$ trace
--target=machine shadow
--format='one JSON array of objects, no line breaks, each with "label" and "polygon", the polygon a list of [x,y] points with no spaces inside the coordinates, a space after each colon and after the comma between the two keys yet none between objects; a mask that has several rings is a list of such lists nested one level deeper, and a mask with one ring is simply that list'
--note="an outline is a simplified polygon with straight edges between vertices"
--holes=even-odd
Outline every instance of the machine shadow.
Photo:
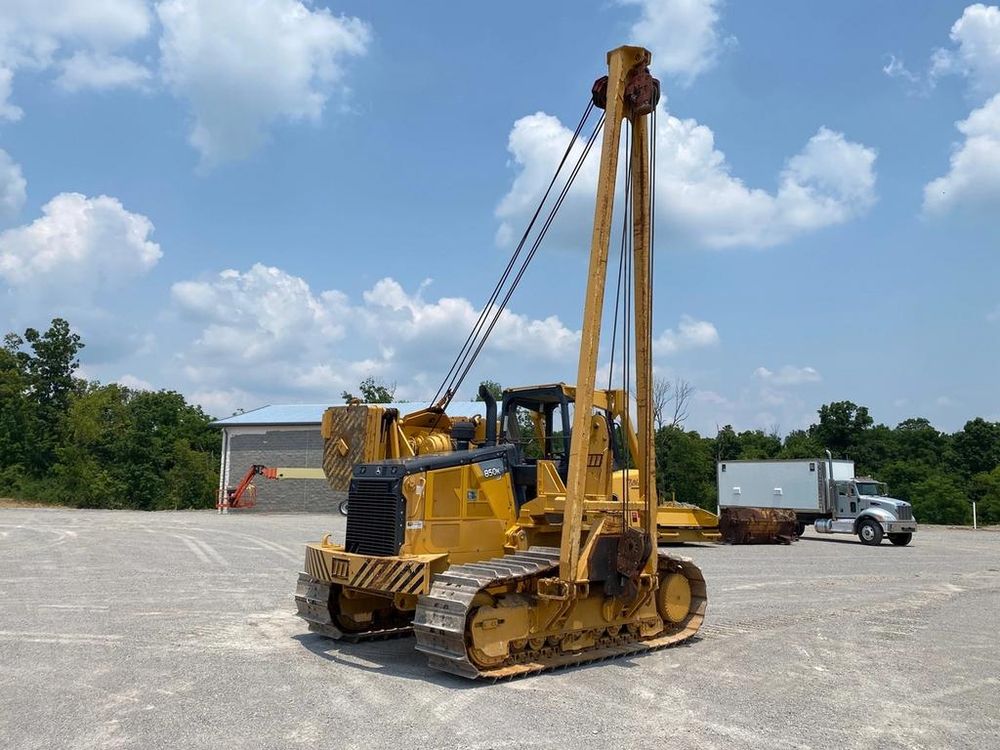
[{"label": "machine shadow", "polygon": [[702,640],[702,636],[695,635],[686,641],[665,649],[568,666],[544,672],[501,679],[483,679],[471,680],[435,670],[427,665],[424,655],[414,649],[414,637],[408,637],[351,644],[333,640],[311,633],[292,636],[309,652],[331,663],[373,674],[386,675],[428,683],[455,690],[482,689],[495,684],[512,680],[531,679],[598,668],[610,662],[627,669],[637,668],[641,660],[655,658],[665,652],[688,647]]}]

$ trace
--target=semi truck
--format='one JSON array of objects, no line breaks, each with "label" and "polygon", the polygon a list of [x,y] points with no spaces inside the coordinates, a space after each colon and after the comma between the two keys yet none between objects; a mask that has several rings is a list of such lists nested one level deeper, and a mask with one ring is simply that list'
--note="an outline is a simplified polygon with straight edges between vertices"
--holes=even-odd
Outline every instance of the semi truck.
[{"label": "semi truck", "polygon": [[909,544],[917,528],[910,503],[889,497],[886,484],[869,477],[856,477],[854,461],[848,460],[834,460],[828,454],[827,458],[784,460],[743,460],[721,461],[717,464],[719,514],[726,508],[780,508],[794,510],[798,522],[797,531],[800,536],[811,523],[818,533],[856,534],[864,545],[879,545],[886,536],[893,545],[902,546]]}]

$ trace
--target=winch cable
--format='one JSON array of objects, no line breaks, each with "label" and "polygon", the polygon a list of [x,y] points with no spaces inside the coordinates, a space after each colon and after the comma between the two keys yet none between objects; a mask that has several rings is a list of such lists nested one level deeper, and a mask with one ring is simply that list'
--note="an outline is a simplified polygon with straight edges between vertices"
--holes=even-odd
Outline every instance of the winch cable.
[{"label": "winch cable", "polygon": [[[546,233],[590,150],[603,122],[603,117],[589,138],[582,152],[540,230],[520,268],[499,306],[495,306],[496,298],[484,308],[482,313],[483,323],[478,326],[477,336],[473,338],[468,349],[460,358],[450,381],[444,383],[442,389],[446,404],[451,400],[480,352],[517,286]],[[482,325],[486,325],[486,331],[482,331]]]},{"label": "winch cable", "polygon": [[[479,315],[477,320],[443,380],[433,399],[435,404],[445,391],[454,374],[461,369],[488,316],[489,312],[507,281],[514,266],[523,249],[526,242],[576,142],[595,106],[592,98],[579,121],[567,147],[533,215],[512,254],[504,271]],[[453,390],[446,402],[455,394]]]},{"label": "winch cable", "polygon": [[546,219],[539,231],[528,253],[499,305],[489,310],[489,324],[479,337],[476,345],[463,360],[465,364],[460,371],[454,374],[450,383],[446,384],[444,402],[445,406],[457,391],[471,369],[500,318],[545,237],[594,144],[603,128],[604,114],[589,137],[583,150]]}]

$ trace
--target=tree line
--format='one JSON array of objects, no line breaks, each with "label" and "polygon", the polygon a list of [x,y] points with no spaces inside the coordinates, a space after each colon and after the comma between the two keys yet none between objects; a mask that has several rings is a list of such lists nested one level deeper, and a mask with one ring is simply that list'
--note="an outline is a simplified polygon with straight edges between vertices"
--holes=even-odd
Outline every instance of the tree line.
[{"label": "tree line", "polygon": [[218,487],[219,433],[209,426],[212,419],[197,406],[189,405],[181,394],[169,390],[146,391],[81,379],[74,374],[79,365],[78,353],[86,346],[65,320],[56,318],[44,333],[30,327],[22,335],[7,333],[0,349],[0,495],[88,508],[178,509],[214,507]]},{"label": "tree line", "polygon": [[976,500],[978,520],[983,524],[1000,524],[1000,423],[978,418],[970,420],[956,433],[939,432],[926,418],[909,418],[892,427],[875,423],[867,408],[846,400],[820,406],[817,421],[804,430],[794,430],[784,437],[759,430],[737,432],[730,426],[721,427],[715,437],[706,437],[677,425],[661,427],[655,434],[659,490],[714,511],[717,503],[716,463],[724,460],[822,458],[828,448],[835,458],[854,459],[858,476],[871,476],[887,483],[890,496],[912,503],[918,522],[968,525],[972,519],[971,501]]},{"label": "tree line", "polygon": [[[30,327],[22,334],[7,333],[0,348],[0,495],[83,507],[153,509],[211,508],[215,505],[218,479],[219,437],[209,416],[174,390],[146,391],[81,379],[75,375],[84,343],[64,319],[56,318],[45,332]],[[782,437],[775,431],[736,431],[727,424],[712,438],[684,428],[688,397],[694,389],[682,380],[659,388],[657,403],[655,444],[659,493],[714,510],[717,501],[716,462],[735,459],[820,458],[828,448],[836,458],[853,458],[859,475],[870,475],[887,483],[892,496],[911,502],[919,522],[965,524],[971,521],[971,500],[976,500],[980,523],[1000,524],[1000,424],[976,417],[955,433],[940,432],[925,418],[909,418],[892,427],[875,423],[867,408],[845,400],[821,406],[815,424]],[[369,377],[359,384],[360,400],[385,403],[393,400],[395,387]],[[483,383],[499,398],[502,387],[491,380]],[[342,397],[349,403],[357,398],[346,391]],[[526,423],[521,431],[530,436],[532,431]]]}]

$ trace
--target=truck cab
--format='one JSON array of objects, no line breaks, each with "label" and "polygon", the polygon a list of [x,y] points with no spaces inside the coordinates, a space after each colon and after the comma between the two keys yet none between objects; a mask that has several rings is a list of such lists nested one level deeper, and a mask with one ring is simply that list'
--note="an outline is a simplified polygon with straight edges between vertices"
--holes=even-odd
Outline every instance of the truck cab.
[{"label": "truck cab", "polygon": [[910,503],[889,497],[886,484],[869,477],[858,477],[846,480],[831,481],[831,518],[816,520],[816,531],[828,533],[856,533],[863,544],[878,545],[886,535],[894,545],[904,546],[910,542],[917,527]]}]

